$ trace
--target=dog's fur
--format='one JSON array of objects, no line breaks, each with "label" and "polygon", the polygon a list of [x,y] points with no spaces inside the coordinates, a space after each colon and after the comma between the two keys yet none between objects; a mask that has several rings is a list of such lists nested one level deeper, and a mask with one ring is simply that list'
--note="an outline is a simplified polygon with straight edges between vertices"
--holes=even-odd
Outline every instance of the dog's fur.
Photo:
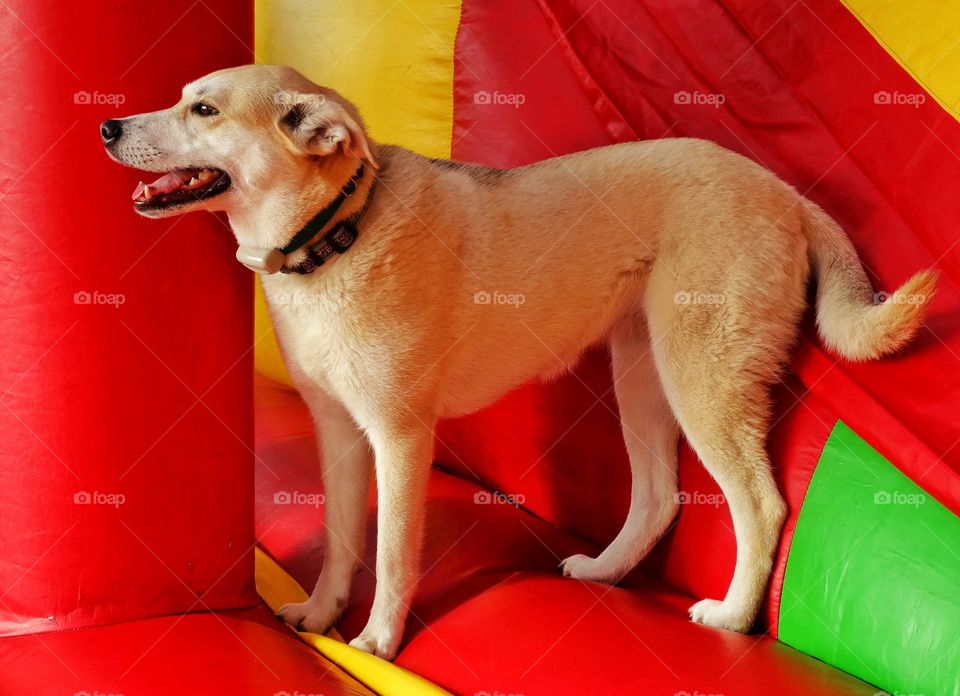
[{"label": "dog's fur", "polygon": [[[398,649],[417,576],[426,487],[437,419],[474,412],[527,380],[563,373],[591,343],[609,342],[618,402],[633,475],[630,510],[624,528],[599,557],[573,556],[562,564],[565,576],[614,583],[650,550],[677,513],[677,441],[681,430],[722,489],[732,513],[738,547],[734,575],[725,599],[699,601],[689,611],[695,621],[740,632],[750,629],[762,600],[785,511],[764,447],[770,414],[769,388],[783,370],[797,336],[810,271],[817,278],[817,322],[826,345],[848,360],[866,360],[896,351],[916,333],[936,282],[932,272],[919,273],[879,305],[849,238],[826,213],[759,165],[707,141],[671,139],[606,146],[508,171],[440,161],[369,141],[355,107],[333,91],[316,86],[288,67],[248,66],[217,72],[185,87],[181,102],[170,109],[123,119],[124,135],[107,149],[122,164],[157,172],[194,165],[227,170],[234,184],[219,197],[150,215],[174,214],[197,208],[226,211],[239,244],[282,248],[311,216],[331,201],[363,159],[367,170],[336,219],[355,215],[370,198],[356,245],[310,275],[265,275],[263,284],[289,371],[314,415],[322,455],[327,537],[322,570],[310,600],[281,609],[283,620],[312,631],[325,632],[344,608],[362,544],[368,483],[374,460],[378,493],[377,591],[368,624],[352,645],[390,659]],[[189,110],[199,99],[217,108],[220,115],[202,118]],[[484,293],[515,295],[511,306],[482,302]],[[288,266],[303,260],[303,251],[291,255]]]}]

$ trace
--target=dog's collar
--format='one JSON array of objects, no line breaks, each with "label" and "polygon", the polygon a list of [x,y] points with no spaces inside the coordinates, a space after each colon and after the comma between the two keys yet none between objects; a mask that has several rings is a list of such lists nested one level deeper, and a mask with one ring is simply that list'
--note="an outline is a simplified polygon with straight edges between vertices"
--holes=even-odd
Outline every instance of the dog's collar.
[{"label": "dog's collar", "polygon": [[332,255],[344,253],[356,240],[358,233],[356,225],[369,203],[372,192],[372,187],[363,208],[350,218],[339,222],[316,242],[306,247],[307,258],[291,268],[286,266],[287,257],[309,243],[331,220],[343,204],[356,190],[358,182],[364,175],[365,168],[362,163],[356,171],[342,188],[335,199],[309,220],[284,247],[271,249],[243,246],[238,247],[236,258],[249,269],[261,274],[288,273],[307,274],[324,264]]},{"label": "dog's collar", "polygon": [[282,266],[280,272],[304,275],[312,272],[335,254],[344,254],[356,240],[358,235],[358,229],[352,221],[344,220],[337,224],[319,240],[305,248],[307,257],[295,266]]}]

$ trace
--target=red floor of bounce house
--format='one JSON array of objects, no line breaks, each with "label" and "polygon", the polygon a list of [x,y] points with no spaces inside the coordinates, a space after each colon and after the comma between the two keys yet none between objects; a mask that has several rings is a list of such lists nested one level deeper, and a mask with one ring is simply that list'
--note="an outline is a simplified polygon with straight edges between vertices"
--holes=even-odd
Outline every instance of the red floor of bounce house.
[{"label": "red floor of bounce house", "polygon": [[[432,477],[427,513],[428,529],[424,555],[425,574],[397,663],[456,692],[563,693],[574,684],[591,693],[674,693],[687,684],[690,692],[712,693],[710,685],[718,679],[733,693],[752,693],[759,679],[771,693],[876,694],[874,688],[766,637],[740,635],[705,628],[688,622],[686,611],[694,596],[663,579],[663,559],[655,559],[647,573],[637,571],[620,587],[570,581],[556,572],[559,560],[575,553],[597,553],[601,547],[509,503],[483,503],[490,490],[439,465]],[[258,535],[264,547],[306,587],[315,581],[322,528],[322,512],[308,505],[276,504],[277,494],[318,492],[312,423],[304,404],[293,391],[261,379],[258,383],[258,452],[265,462],[257,483]],[[345,638],[360,633],[372,602],[375,535],[371,529],[364,565],[358,576],[350,606],[338,625]],[[682,480],[699,486],[708,483],[688,456]],[[611,668],[598,670],[598,661]],[[674,536],[687,531],[675,527]]]},{"label": "red floor of bounce house", "polygon": [[[922,16],[929,3],[902,5],[824,0],[647,2],[563,0],[409,3],[260,1],[255,7],[220,0],[100,8],[22,2],[0,9],[4,51],[0,219],[7,237],[0,371],[0,530],[0,694],[525,694],[960,694],[960,332],[960,251],[955,212],[960,171],[959,94],[937,77],[953,60],[960,19],[949,7]],[[939,288],[925,327],[907,350],[883,361],[849,365],[823,348],[807,315],[790,371],[776,388],[769,452],[789,510],[764,608],[753,633],[742,635],[693,624],[685,612],[696,599],[723,596],[733,571],[735,545],[730,515],[720,490],[684,443],[680,455],[681,513],[649,558],[615,587],[563,578],[557,563],[573,553],[597,554],[616,534],[626,515],[630,479],[605,348],[593,348],[573,371],[554,382],[527,384],[478,414],[440,424],[428,503],[423,573],[395,668],[334,642],[303,642],[276,619],[257,592],[267,556],[309,591],[319,570],[324,540],[321,471],[310,415],[296,391],[261,364],[262,334],[254,344],[253,278],[233,259],[236,246],[222,218],[198,214],[157,222],[136,218],[126,197],[135,175],[108,162],[93,128],[104,118],[167,107],[190,78],[254,59],[254,28],[270,55],[358,100],[376,139],[393,122],[412,123],[410,143],[442,141],[434,155],[506,168],[613,142],[683,136],[707,138],[761,162],[828,210],[849,232],[879,296],[923,268],[939,269]],[[375,530],[370,524],[364,562],[337,631],[347,641],[361,630],[372,602]],[[316,64],[294,55],[303,45],[321,48]],[[277,29],[283,22],[302,25],[292,38]],[[392,95],[385,105],[373,98],[379,84]],[[514,95],[502,104],[477,95]]]}]

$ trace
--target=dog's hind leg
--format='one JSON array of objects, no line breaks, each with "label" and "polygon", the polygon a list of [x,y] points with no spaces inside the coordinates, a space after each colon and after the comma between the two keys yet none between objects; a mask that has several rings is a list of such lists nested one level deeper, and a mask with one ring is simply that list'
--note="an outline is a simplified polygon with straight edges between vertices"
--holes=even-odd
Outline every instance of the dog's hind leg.
[{"label": "dog's hind leg", "polygon": [[763,399],[765,394],[749,391],[710,395],[710,405],[703,404],[693,409],[687,407],[687,398],[681,397],[678,404],[678,413],[685,435],[707,469],[718,483],[729,505],[737,544],[735,571],[724,601],[705,599],[690,607],[690,616],[696,622],[742,632],[748,631],[756,618],[769,577],[786,509],[773,478],[764,443],[766,418],[751,414],[742,401],[753,398]]},{"label": "dog's hind leg", "polygon": [[691,606],[690,615],[695,622],[742,632],[750,630],[763,599],[786,510],[774,480],[765,445],[769,415],[769,386],[790,345],[788,322],[778,325],[761,321],[765,306],[734,306],[734,297],[725,305],[677,305],[663,297],[649,317],[653,348],[667,397],[687,439],[723,492],[731,513],[737,545],[735,570],[724,601],[706,599]]},{"label": "dog's hind leg", "polygon": [[562,563],[565,576],[614,584],[642,560],[667,529],[677,512],[677,450],[679,429],[661,386],[643,317],[634,317],[615,330],[610,340],[614,385],[620,412],[621,424],[632,470],[631,502],[624,526],[609,546],[596,559],[578,554],[567,559]]}]

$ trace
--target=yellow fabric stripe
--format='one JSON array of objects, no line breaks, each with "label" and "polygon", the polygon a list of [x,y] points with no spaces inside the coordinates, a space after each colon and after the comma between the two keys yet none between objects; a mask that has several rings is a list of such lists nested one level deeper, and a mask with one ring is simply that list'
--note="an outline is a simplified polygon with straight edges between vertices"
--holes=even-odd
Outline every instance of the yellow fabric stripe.
[{"label": "yellow fabric stripe", "polygon": [[[460,0],[348,0],[317,2],[313,0],[255,0],[256,62],[292,65],[315,82],[334,88],[358,106],[374,141],[401,145],[430,157],[450,157],[453,110],[454,46],[460,15]],[[267,336],[257,345],[255,362],[257,371],[289,383],[274,337]],[[259,283],[256,317],[258,337],[270,324]]]},{"label": "yellow fabric stripe", "polygon": [[960,120],[960,37],[960,3],[941,0],[842,0],[845,5],[899,64],[912,75],[917,82],[952,115]]},{"label": "yellow fabric stripe", "polygon": [[254,336],[259,338],[254,347],[255,370],[260,373],[278,382],[288,385],[292,384],[280,351],[267,305],[260,277],[256,274],[255,285],[255,295]]},{"label": "yellow fabric stripe", "polygon": [[[325,635],[297,632],[291,627],[287,627],[298,637],[372,690],[384,696],[450,696],[447,692],[428,681],[391,663],[351,647],[343,641],[334,628]],[[274,613],[285,603],[306,601],[308,595],[291,576],[286,573],[272,558],[257,548],[255,577],[257,591]]]}]

